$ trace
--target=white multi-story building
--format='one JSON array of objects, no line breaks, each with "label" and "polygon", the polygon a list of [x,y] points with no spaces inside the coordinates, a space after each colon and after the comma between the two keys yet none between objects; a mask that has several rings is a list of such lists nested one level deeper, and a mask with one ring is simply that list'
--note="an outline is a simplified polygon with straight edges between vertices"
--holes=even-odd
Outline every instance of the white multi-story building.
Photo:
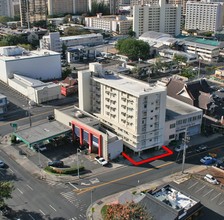
[{"label": "white multi-story building", "polygon": [[119,34],[127,34],[130,29],[132,25],[132,19],[128,19],[124,16],[118,16],[114,15],[102,16],[102,13],[98,13],[97,16],[93,17],[86,17],[85,20],[85,25],[88,27],[90,27],[104,30],[109,31],[117,32]]},{"label": "white multi-story building", "polygon": [[196,30],[196,29],[200,30],[209,31],[217,31],[222,30],[224,13],[223,12],[223,3],[219,2],[215,3],[197,2],[194,2],[188,1],[186,5],[185,29],[189,30],[190,29]]},{"label": "white multi-story building", "polygon": [[0,80],[8,84],[8,79],[13,77],[14,74],[30,77],[30,78],[42,80],[57,79],[61,78],[61,64],[60,53],[48,50],[43,50],[39,49],[34,51],[27,51],[23,48],[16,46],[7,46],[5,47],[0,47]]},{"label": "white multi-story building", "polygon": [[40,48],[43,49],[51,50],[57,52],[59,52],[59,54],[62,50],[62,45],[60,39],[60,33],[58,32],[51,32],[53,33],[49,33],[49,35],[47,35],[43,36],[43,37],[40,41]]},{"label": "white multi-story building", "polygon": [[61,37],[60,39],[63,46],[63,44],[66,45],[68,47],[70,47],[82,45],[90,46],[102,44],[103,42],[103,36],[100,34],[86,34],[84,35],[71,36]]},{"label": "white multi-story building", "polygon": [[137,37],[148,31],[153,31],[165,33],[170,34],[174,36],[180,34],[181,29],[182,7],[181,5],[167,4],[165,0],[158,0],[160,1],[156,4],[144,5],[134,5],[133,8],[133,30],[136,34]]},{"label": "white multi-story building", "polygon": [[122,75],[119,75],[108,72],[102,70],[102,65],[98,63],[91,63],[89,66],[89,70],[79,71],[78,75],[79,85],[79,108],[82,110],[93,114],[100,119],[104,126],[122,138],[126,146],[136,152],[140,152],[147,149],[160,147],[164,144],[166,97],[166,88],[158,85],[145,83]]},{"label": "white multi-story building", "polygon": [[0,16],[3,16],[12,17],[16,14],[14,14],[14,10],[12,9],[14,9],[13,4],[14,3],[13,0],[6,0],[8,1],[4,0],[0,0]]}]

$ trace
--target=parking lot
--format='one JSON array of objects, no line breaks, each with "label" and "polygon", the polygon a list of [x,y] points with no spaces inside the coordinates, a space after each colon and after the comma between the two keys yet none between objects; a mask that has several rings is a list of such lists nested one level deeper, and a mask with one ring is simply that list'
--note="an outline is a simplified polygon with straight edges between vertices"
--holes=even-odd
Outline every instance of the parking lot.
[{"label": "parking lot", "polygon": [[186,181],[179,184],[177,184],[177,187],[192,196],[195,197],[201,201],[201,203],[209,209],[212,210],[222,216],[224,216],[224,189],[220,189],[220,185],[213,185],[204,181],[202,178],[204,175],[200,173]]}]

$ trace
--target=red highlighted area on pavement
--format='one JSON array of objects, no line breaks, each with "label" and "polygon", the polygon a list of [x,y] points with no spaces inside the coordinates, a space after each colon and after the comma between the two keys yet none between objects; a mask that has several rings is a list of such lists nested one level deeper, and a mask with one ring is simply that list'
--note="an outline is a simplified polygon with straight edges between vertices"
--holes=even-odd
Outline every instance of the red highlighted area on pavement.
[{"label": "red highlighted area on pavement", "polygon": [[133,165],[137,166],[147,163],[151,162],[155,160],[163,158],[169,156],[173,154],[173,151],[168,148],[169,147],[163,146],[162,145],[162,149],[167,153],[162,153],[162,154],[151,157],[143,160],[137,161],[136,161],[133,159],[128,155],[124,152],[122,152],[122,156],[132,163]]}]

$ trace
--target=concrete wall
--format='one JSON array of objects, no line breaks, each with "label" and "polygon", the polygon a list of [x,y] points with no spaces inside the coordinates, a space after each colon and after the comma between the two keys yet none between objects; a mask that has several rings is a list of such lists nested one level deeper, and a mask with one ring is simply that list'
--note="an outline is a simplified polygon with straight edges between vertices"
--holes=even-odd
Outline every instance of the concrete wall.
[{"label": "concrete wall", "polygon": [[113,142],[108,144],[108,149],[109,159],[111,160],[117,158],[123,151],[123,140],[121,139],[119,139]]},{"label": "concrete wall", "polygon": [[1,74],[0,76],[2,81],[7,82],[7,80],[6,75],[10,77],[13,73],[17,73],[31,78],[43,80],[55,79],[56,78],[61,78],[61,67],[60,54],[56,54],[58,55],[49,55],[37,57],[33,57],[25,59],[18,59],[12,60],[5,62],[0,61],[0,68]]},{"label": "concrete wall", "polygon": [[73,117],[66,114],[59,110],[55,109],[54,110],[55,119],[59,122],[63,124],[72,128],[71,121],[75,119]]}]

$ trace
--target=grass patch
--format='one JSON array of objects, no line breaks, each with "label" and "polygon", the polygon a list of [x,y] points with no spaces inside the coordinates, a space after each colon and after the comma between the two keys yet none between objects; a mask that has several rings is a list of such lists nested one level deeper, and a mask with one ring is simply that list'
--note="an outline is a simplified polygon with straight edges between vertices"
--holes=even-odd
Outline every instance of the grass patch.
[{"label": "grass patch", "polygon": [[[56,174],[62,174],[66,175],[73,174],[77,174],[78,172],[78,170],[76,166],[75,167],[65,168],[59,168],[48,166],[44,168],[45,171],[49,173]],[[85,171],[83,170],[85,169],[84,166],[80,166],[82,167],[79,167],[79,172]]]},{"label": "grass patch", "polygon": [[104,205],[101,210],[101,212],[103,219],[105,219],[107,211],[108,205]]}]

